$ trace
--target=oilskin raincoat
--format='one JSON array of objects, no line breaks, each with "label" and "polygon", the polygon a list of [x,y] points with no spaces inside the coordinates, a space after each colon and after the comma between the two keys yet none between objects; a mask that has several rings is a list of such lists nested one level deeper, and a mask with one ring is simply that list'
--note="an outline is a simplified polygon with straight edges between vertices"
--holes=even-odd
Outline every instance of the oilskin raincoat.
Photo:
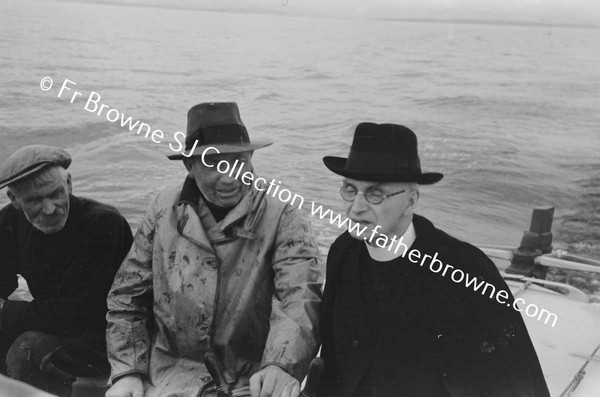
[{"label": "oilskin raincoat", "polygon": [[316,353],[318,342],[318,314],[323,276],[322,266],[318,261],[317,246],[307,217],[298,209],[255,189],[251,189],[223,220],[217,223],[203,201],[194,179],[187,178],[184,185],[162,191],[152,202],[136,234],[133,246],[118,272],[108,297],[107,332],[108,353],[112,368],[111,382],[127,374],[137,373],[142,375],[146,388],[145,396],[194,396],[211,380],[203,363],[204,352],[213,350],[225,365],[225,378],[237,387],[248,384],[249,377],[264,366],[275,364],[300,380],[305,376],[309,362]]}]

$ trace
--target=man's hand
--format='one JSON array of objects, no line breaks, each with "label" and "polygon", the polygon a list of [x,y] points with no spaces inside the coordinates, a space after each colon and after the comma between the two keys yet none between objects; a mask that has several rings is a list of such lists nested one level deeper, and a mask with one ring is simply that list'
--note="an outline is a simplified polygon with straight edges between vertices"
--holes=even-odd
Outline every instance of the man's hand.
[{"label": "man's hand", "polygon": [[105,397],[143,397],[144,392],[144,388],[142,380],[140,375],[134,374],[130,374],[132,375],[127,375],[115,382],[110,389],[106,392]]},{"label": "man's hand", "polygon": [[298,381],[278,366],[274,365],[268,365],[250,378],[250,391],[252,397],[298,397],[300,393],[300,385]]}]

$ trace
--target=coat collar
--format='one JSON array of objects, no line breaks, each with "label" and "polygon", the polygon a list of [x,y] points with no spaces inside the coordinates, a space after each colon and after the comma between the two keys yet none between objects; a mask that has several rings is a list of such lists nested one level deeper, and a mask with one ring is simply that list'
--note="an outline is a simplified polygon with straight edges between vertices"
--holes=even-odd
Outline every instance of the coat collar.
[{"label": "coat collar", "polygon": [[[372,259],[378,262],[386,262],[391,261],[401,256],[402,254],[399,250],[396,254],[389,246],[383,248],[376,246],[369,245],[365,239],[364,243],[367,248],[368,254]],[[410,249],[414,242],[416,238],[416,234],[414,226],[412,220],[409,226],[402,236],[397,239],[400,240]]]},{"label": "coat collar", "polygon": [[[238,204],[228,213],[224,219],[216,223],[204,201],[200,199],[200,191],[194,179],[188,177],[184,182],[178,203],[179,206],[184,206],[184,211],[180,218],[180,224],[184,215],[186,224],[190,216],[190,210],[193,209],[200,225],[193,228],[194,232],[199,227],[206,230],[207,238],[211,243],[225,241],[238,237],[251,239],[255,239],[254,229],[258,220],[264,211],[265,203],[263,199],[264,193],[251,188]],[[188,236],[185,226],[180,228],[183,235]]]},{"label": "coat collar", "polygon": [[436,252],[439,254],[444,254],[451,247],[447,244],[450,237],[444,232],[436,228],[431,221],[422,216],[414,214],[413,218],[413,222],[417,236],[417,237],[413,246],[417,249],[424,253],[432,252]]},{"label": "coat collar", "polygon": [[[450,249],[448,242],[451,238],[444,232],[438,229],[426,218],[415,213],[412,220],[416,234],[416,238],[411,247],[425,253],[432,252],[444,253]],[[357,255],[358,250],[364,245],[363,241],[353,238],[347,231],[339,237],[340,242],[343,246],[342,251],[351,250],[353,255]]]},{"label": "coat collar", "polygon": [[178,205],[182,204],[186,204],[192,206],[197,213],[198,209],[197,203],[200,196],[200,191],[195,181],[191,178],[187,177],[184,182],[183,185],[178,203]]}]

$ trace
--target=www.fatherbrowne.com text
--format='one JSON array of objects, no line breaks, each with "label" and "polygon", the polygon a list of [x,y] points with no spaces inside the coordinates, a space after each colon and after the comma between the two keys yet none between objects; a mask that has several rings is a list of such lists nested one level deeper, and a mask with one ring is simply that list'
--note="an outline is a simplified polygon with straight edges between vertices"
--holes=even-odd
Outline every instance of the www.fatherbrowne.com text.
[{"label": "www.fatherbrowne.com text", "polygon": [[[430,271],[444,277],[449,277],[452,282],[461,284],[477,293],[488,296],[500,304],[504,304],[516,310],[545,323],[552,322],[552,328],[556,325],[557,315],[530,303],[524,310],[517,306],[517,302],[526,303],[522,298],[517,298],[511,303],[506,300],[511,296],[508,291],[501,289],[497,291],[494,285],[474,277],[450,264],[444,264],[438,258],[438,253],[424,254],[415,249],[409,251],[409,247],[403,243],[403,237],[392,236],[391,238],[378,232],[381,227],[377,225],[370,234],[363,237],[368,243],[388,250],[396,254],[401,251],[402,258],[408,256],[408,260],[422,267],[428,266]],[[153,129],[150,125],[125,114],[101,102],[102,96],[93,90],[86,96],[81,92],[74,89],[76,83],[68,79],[64,79],[56,97],[69,100],[72,105],[75,101],[82,102],[86,98],[83,109],[112,123],[119,122],[120,126],[157,143],[163,143],[166,134],[160,129]],[[278,199],[283,202],[300,209],[304,208],[305,200],[301,195],[293,193],[289,190],[281,187],[281,182],[274,179],[268,182],[265,178],[257,177],[251,172],[242,172],[244,165],[237,160],[232,164],[223,160],[214,165],[204,161],[205,156],[219,153],[218,149],[209,146],[202,152],[201,159],[206,167],[216,167],[217,171],[239,180],[243,183]],[[321,206],[311,202],[311,216],[327,220],[330,224],[349,231],[360,237],[366,232],[367,227]],[[172,151],[181,153],[189,158],[196,148],[198,140],[186,154],[184,150],[185,132],[177,131],[171,135],[177,146],[172,143],[167,144]],[[52,89],[53,81],[51,77],[43,77],[40,82],[40,88],[46,92]]]},{"label": "www.fatherbrowne.com text", "polygon": [[[552,328],[557,324],[557,315],[530,303],[523,311],[516,303],[526,303],[522,298],[515,299],[511,304],[508,300],[510,296],[509,292],[503,289],[496,290],[494,285],[471,275],[450,264],[445,264],[438,259],[438,253],[428,254],[422,254],[418,249],[410,249],[403,241],[403,237],[392,236],[391,238],[377,231],[382,227],[378,225],[369,234],[363,237],[369,244],[386,249],[396,254],[400,253],[402,257],[408,257],[409,261],[423,267],[428,266],[430,271],[443,277],[447,277],[455,283],[461,284],[477,293],[489,296],[489,298],[514,309],[547,324],[551,322]],[[256,176],[251,172],[247,171],[243,173],[244,163],[236,159],[232,164],[223,159],[215,165],[205,161],[205,157],[220,153],[216,147],[208,147],[201,153],[201,160],[206,167],[216,167],[217,171],[239,180],[243,183],[276,198],[285,203],[296,206],[302,210],[306,200],[300,195],[281,187],[281,182],[274,179],[267,183],[266,179]],[[311,215],[322,220],[326,219],[331,224],[341,229],[346,229],[360,238],[369,228],[350,219],[321,206],[311,202]]]}]

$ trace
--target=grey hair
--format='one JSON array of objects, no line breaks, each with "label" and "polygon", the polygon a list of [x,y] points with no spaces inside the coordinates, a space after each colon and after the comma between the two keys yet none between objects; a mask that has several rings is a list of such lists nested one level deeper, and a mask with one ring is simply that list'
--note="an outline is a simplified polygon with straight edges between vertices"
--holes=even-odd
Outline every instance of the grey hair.
[{"label": "grey hair", "polygon": [[18,195],[26,191],[39,188],[49,183],[60,180],[66,183],[69,175],[65,168],[59,165],[52,165],[43,168],[39,171],[34,173],[7,186],[8,188],[13,194]]}]

